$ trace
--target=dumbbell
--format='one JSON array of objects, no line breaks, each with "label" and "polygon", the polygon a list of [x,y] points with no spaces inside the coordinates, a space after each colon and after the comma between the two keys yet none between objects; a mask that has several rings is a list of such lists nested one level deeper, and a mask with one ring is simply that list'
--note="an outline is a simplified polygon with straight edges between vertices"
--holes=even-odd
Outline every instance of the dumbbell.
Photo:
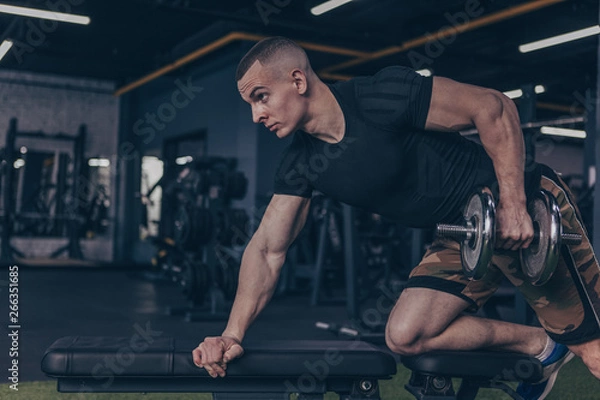
[{"label": "dumbbell", "polygon": [[[578,234],[568,234],[562,232],[561,216],[559,207],[553,195],[549,191],[541,190],[531,200],[528,204],[528,211],[532,219],[534,230],[534,239],[528,248],[520,250],[521,265],[524,273],[530,282],[535,285],[542,285],[548,281],[556,268],[559,258],[559,251],[562,244],[572,245],[581,243],[582,237]],[[471,195],[464,210],[463,215],[465,221],[464,225],[455,225],[439,224],[435,232],[442,237],[451,237],[461,242],[461,259],[464,273],[469,278],[475,280],[481,279],[486,273],[494,252],[495,238],[495,203],[492,196],[483,189]]]},{"label": "dumbbell", "polygon": [[574,233],[564,233],[562,228],[560,208],[554,196],[546,190],[540,190],[528,204],[528,211],[532,219],[534,230],[534,238],[529,247],[520,250],[521,265],[524,273],[532,284],[537,286],[545,284],[551,277],[555,270],[560,257],[561,244],[570,245],[580,244],[582,240],[582,235]]},{"label": "dumbbell", "polygon": [[464,273],[469,278],[475,280],[481,279],[485,274],[494,252],[495,234],[495,203],[493,197],[487,192],[483,190],[479,190],[470,197],[463,211],[464,225],[460,225],[438,224],[436,230],[437,235],[441,237],[453,238],[461,242],[461,262]]}]

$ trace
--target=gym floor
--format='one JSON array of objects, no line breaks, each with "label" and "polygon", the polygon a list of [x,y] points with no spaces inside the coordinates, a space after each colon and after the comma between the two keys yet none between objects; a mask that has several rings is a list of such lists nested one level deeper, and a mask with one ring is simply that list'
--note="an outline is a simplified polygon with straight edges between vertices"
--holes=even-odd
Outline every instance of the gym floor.
[{"label": "gym floor", "polygon": [[[49,380],[40,369],[40,362],[47,347],[60,337],[79,335],[102,336],[130,336],[134,334],[136,324],[158,331],[169,337],[197,340],[199,344],[205,336],[220,334],[225,326],[225,321],[186,322],[183,316],[171,316],[166,313],[169,307],[187,306],[178,287],[168,282],[143,280],[139,270],[118,268],[111,269],[73,268],[20,268],[19,272],[19,318],[21,327],[19,341],[19,366],[21,382]],[[247,339],[282,339],[327,340],[336,339],[334,334],[315,328],[315,321],[342,322],[348,317],[344,306],[327,306],[309,307],[308,295],[286,295],[273,300],[248,332]],[[0,287],[2,310],[8,310],[6,287]],[[0,349],[10,348],[8,335],[4,334],[0,341]],[[9,358],[1,357],[1,370],[7,371]]]},{"label": "gym floor", "polygon": [[[183,317],[167,315],[168,308],[186,305],[179,288],[171,283],[144,279],[140,269],[118,267],[110,268],[77,268],[21,267],[19,271],[19,317],[21,327],[19,341],[19,380],[24,384],[35,381],[54,381],[44,375],[40,368],[41,359],[47,347],[60,337],[74,335],[115,336],[132,336],[136,331],[136,325],[162,332],[164,336],[201,341],[205,336],[219,334],[225,326],[225,321],[186,322]],[[336,340],[333,334],[313,327],[316,321],[345,323],[348,315],[343,305],[310,307],[308,294],[275,297],[248,332],[247,340],[287,339],[292,340]],[[599,383],[591,377],[579,361],[575,361],[566,367],[549,399],[559,399],[596,400],[600,391]],[[383,398],[412,398],[402,389],[408,378],[407,372],[400,373],[388,386],[394,390]],[[486,390],[477,398],[488,399],[501,399],[507,397],[499,391]],[[0,303],[4,310],[8,309],[5,281],[0,281]],[[52,391],[47,393],[48,387],[38,392],[33,388],[29,393],[42,393],[39,398],[48,399],[56,395],[54,382],[51,383]],[[8,335],[2,335],[0,346],[4,349],[9,349]],[[1,357],[0,368],[6,372],[8,357]],[[0,399],[7,392],[0,388]]]}]

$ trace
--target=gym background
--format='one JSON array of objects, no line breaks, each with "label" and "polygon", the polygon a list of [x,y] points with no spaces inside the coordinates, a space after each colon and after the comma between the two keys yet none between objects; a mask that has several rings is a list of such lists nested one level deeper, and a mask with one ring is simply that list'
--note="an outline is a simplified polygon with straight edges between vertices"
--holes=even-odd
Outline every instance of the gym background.
[{"label": "gym background", "polygon": [[[598,123],[598,2],[594,0],[482,0],[399,2],[391,0],[354,0],[323,13],[318,0],[199,1],[189,0],[35,0],[0,2],[0,140],[2,144],[0,260],[5,267],[0,286],[3,326],[9,334],[0,339],[1,367],[10,385],[14,360],[18,360],[19,393],[3,384],[0,397],[29,393],[28,398],[60,398],[52,381],[39,368],[45,349],[62,335],[127,336],[148,325],[168,336],[199,341],[221,332],[236,289],[240,257],[272,194],[273,176],[280,154],[290,140],[280,140],[251,119],[250,107],[240,99],[234,78],[237,61],[260,39],[278,34],[296,40],[306,49],[314,68],[326,83],[371,74],[389,65],[405,65],[427,75],[433,74],[503,91],[517,103],[529,156],[556,169],[573,187],[590,233],[598,230],[600,204],[595,196]],[[417,263],[433,237],[432,231],[411,229],[336,202],[316,192],[308,223],[290,252],[274,299],[248,333],[248,339],[361,339],[382,346],[385,319],[411,268]],[[561,374],[552,398],[594,399],[600,386],[580,364],[572,363]],[[479,312],[489,317],[536,324],[531,311],[508,284]],[[519,46],[575,31],[582,33],[578,39],[530,52]],[[412,398],[402,388],[410,372],[392,381],[394,398]],[[11,5],[53,12],[48,15],[23,15]],[[51,20],[58,12],[77,16],[73,22]],[[462,133],[477,141],[477,131],[466,131]],[[600,235],[594,235],[595,248],[600,248]]]}]

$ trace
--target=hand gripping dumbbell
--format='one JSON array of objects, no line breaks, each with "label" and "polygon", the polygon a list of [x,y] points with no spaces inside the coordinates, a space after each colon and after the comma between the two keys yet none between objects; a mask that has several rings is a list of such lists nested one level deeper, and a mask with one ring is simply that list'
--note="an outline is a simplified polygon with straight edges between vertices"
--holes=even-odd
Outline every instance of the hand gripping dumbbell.
[{"label": "hand gripping dumbbell", "polygon": [[[534,239],[528,248],[520,250],[521,265],[524,273],[531,283],[535,285],[542,285],[548,281],[554,272],[558,263],[561,244],[571,245],[581,243],[582,238],[580,234],[563,233],[562,229],[560,209],[553,195],[545,190],[540,190],[528,204],[528,211],[532,219],[534,230]],[[461,259],[464,273],[469,278],[475,280],[481,279],[486,273],[494,252],[496,227],[495,222],[495,203],[492,196],[487,192],[482,190],[473,194],[469,199],[463,213],[465,225],[455,225],[439,224],[436,230],[438,235],[442,237],[451,237],[461,242]]]},{"label": "hand gripping dumbbell", "polygon": [[581,244],[582,236],[576,233],[564,233],[561,218],[560,208],[554,196],[546,190],[541,190],[528,202],[528,212],[532,219],[534,231],[534,238],[529,247],[520,250],[521,265],[524,273],[532,284],[537,286],[545,284],[552,276],[559,262],[561,244],[572,245]]}]

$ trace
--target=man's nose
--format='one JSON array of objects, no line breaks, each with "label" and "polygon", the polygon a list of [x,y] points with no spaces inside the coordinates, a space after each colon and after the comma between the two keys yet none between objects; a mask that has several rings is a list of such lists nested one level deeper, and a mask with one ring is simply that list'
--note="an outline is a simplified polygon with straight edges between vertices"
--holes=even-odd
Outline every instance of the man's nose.
[{"label": "man's nose", "polygon": [[265,118],[266,118],[264,110],[262,107],[253,107],[252,110],[252,114],[253,122],[259,124],[257,123],[262,123]]}]

